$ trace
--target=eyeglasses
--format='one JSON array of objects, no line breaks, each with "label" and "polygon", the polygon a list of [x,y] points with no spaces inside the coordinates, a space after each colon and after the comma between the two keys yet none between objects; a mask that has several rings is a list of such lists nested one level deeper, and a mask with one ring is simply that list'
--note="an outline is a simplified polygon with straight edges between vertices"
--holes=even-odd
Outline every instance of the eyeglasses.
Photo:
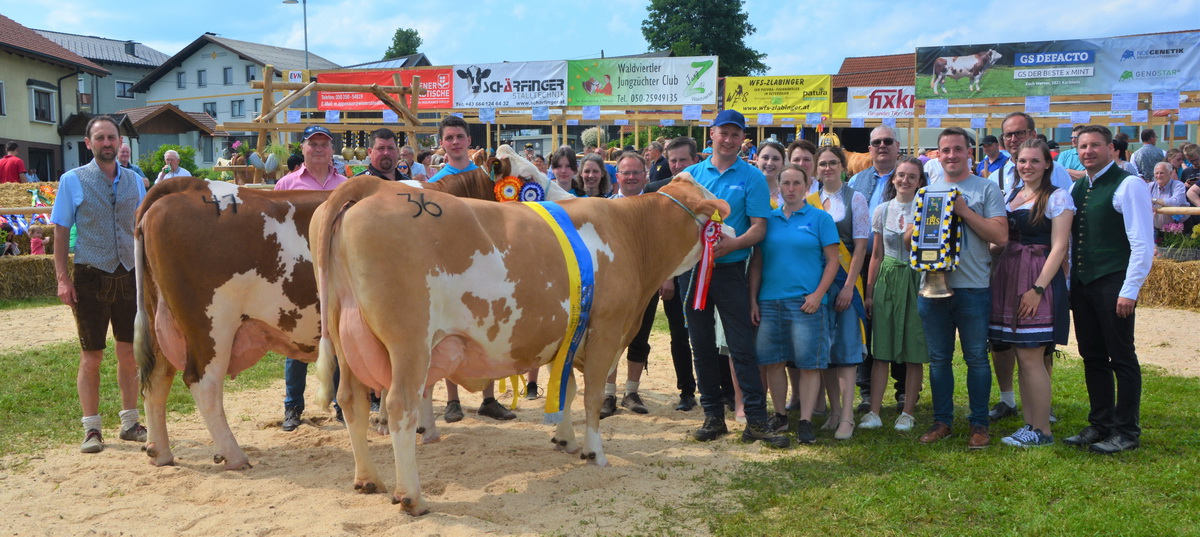
[{"label": "eyeglasses", "polygon": [[1022,130],[1002,133],[1002,137],[1005,139],[1015,139],[1026,136],[1030,130],[1026,129],[1027,130]]},{"label": "eyeglasses", "polygon": [[407,166],[399,166],[398,169],[405,170],[409,169],[409,167]]},{"label": "eyeglasses", "polygon": [[818,162],[817,165],[818,168],[830,168],[840,166],[841,162],[838,160],[834,160],[832,161],[826,161]]},{"label": "eyeglasses", "polygon": [[618,171],[617,174],[622,176],[631,177],[640,175],[644,175],[646,174],[645,170],[635,170],[633,171]]},{"label": "eyeglasses", "polygon": [[870,141],[870,145],[874,147],[887,146],[892,146],[896,141],[892,138],[888,137],[888,138],[875,139]]}]

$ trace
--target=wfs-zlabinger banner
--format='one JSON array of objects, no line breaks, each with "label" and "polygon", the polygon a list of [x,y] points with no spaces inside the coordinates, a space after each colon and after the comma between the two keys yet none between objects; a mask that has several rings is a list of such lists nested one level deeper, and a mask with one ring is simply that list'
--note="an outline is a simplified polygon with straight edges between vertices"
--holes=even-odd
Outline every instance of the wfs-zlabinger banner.
[{"label": "wfs-zlabinger banner", "polygon": [[831,103],[831,75],[809,75],[802,76],[726,77],[724,88],[724,108],[736,110],[745,114],[769,113],[783,115],[830,112]]}]

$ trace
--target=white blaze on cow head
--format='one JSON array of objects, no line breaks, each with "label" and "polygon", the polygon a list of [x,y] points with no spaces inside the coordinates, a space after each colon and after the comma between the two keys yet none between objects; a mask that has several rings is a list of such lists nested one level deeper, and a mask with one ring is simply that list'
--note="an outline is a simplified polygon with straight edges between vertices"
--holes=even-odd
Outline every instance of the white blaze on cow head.
[{"label": "white blaze on cow head", "polygon": [[550,201],[557,201],[576,198],[575,196],[562,189],[555,181],[551,181],[533,164],[505,143],[496,150],[496,158],[507,160],[511,169],[511,174],[524,180],[533,180],[546,191],[546,199]]}]

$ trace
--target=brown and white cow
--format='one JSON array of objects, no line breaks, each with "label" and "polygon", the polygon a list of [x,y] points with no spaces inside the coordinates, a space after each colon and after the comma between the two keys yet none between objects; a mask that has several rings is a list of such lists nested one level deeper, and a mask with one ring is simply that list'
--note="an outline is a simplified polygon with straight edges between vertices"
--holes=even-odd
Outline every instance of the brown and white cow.
[{"label": "brown and white cow", "polygon": [[933,68],[933,76],[931,80],[931,88],[934,94],[947,93],[944,87],[946,76],[955,79],[970,77],[969,91],[980,92],[980,81],[985,72],[1003,56],[993,48],[967,56],[939,57],[935,60]]},{"label": "brown and white cow", "polygon": [[[550,363],[566,334],[571,307],[566,260],[552,229],[531,207],[515,203],[495,204],[412,190],[402,185],[356,178],[339,187],[313,217],[311,235],[321,292],[324,332],[318,362],[318,405],[328,407],[335,356],[342,373],[337,395],[345,416],[355,459],[354,490],[370,493],[384,489],[367,447],[368,388],[387,391],[386,400],[398,480],[393,499],[415,516],[427,511],[419,486],[415,455],[416,433],[437,434],[429,407],[432,388],[443,377],[466,387],[481,387],[488,379],[501,378]],[[577,199],[561,203],[593,259],[595,286],[590,321],[574,364],[585,380],[586,430],[582,449],[577,443],[570,416],[570,402],[575,396],[574,374],[568,375],[566,405],[553,439],[558,448],[606,466],[598,425],[605,379],[638,329],[646,302],[664,280],[693,266],[701,254],[700,230],[715,210],[726,215],[729,207],[683,173],[659,191],[678,199],[654,194],[614,200]],[[417,213],[392,200],[421,195],[427,210]]]},{"label": "brown and white cow", "polygon": [[[137,214],[136,242],[139,313],[135,325],[135,347],[145,401],[149,437],[146,450],[155,466],[174,463],[166,425],[166,401],[175,372],[180,370],[219,452],[215,459],[230,469],[248,469],[250,462],[233,435],[224,412],[222,394],[225,375],[234,376],[257,362],[270,350],[307,362],[315,361],[320,337],[317,290],[308,242],[309,222],[315,210],[329,195],[328,191],[258,191],[201,179],[183,178],[156,185],[147,195]],[[485,168],[450,176],[434,183],[405,182],[412,187],[479,199],[495,200],[494,184]],[[499,176],[513,175],[536,181],[544,187],[552,200],[572,198],[506,146],[499,148]],[[412,205],[396,202],[402,209]]]}]

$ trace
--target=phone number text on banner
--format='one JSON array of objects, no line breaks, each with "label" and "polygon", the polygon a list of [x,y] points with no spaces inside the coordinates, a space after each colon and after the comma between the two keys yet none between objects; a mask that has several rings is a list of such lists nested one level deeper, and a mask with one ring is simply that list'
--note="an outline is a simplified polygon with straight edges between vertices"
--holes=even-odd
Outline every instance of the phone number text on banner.
[{"label": "phone number text on banner", "polygon": [[631,106],[652,105],[673,106],[693,104],[716,104],[717,56],[697,57],[604,59],[568,61],[568,106],[598,105],[607,106]]},{"label": "phone number text on banner", "polygon": [[561,106],[566,104],[566,82],[567,66],[565,61],[546,61],[542,62],[518,62],[487,64],[454,65],[454,108]]}]

